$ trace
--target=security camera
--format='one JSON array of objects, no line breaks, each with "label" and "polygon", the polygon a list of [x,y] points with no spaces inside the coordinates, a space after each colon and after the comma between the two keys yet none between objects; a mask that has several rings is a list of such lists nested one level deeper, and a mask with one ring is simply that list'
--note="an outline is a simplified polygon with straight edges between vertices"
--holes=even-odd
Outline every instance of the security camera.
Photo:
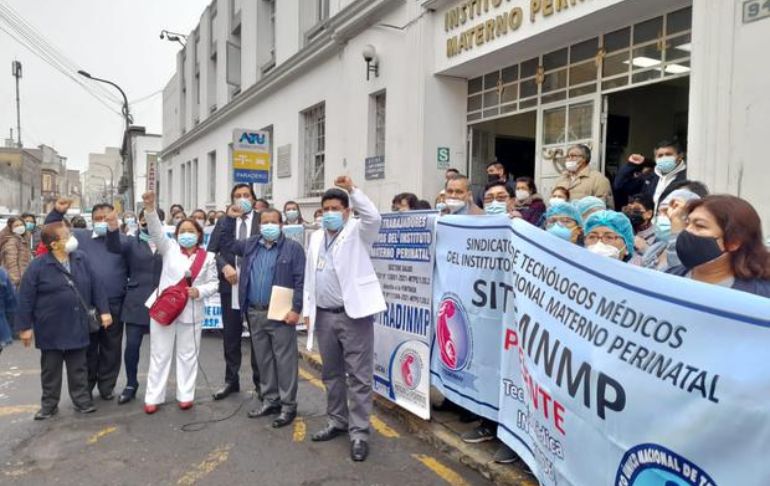
[{"label": "security camera", "polygon": [[371,45],[366,45],[363,50],[362,53],[364,60],[368,63],[373,61],[376,60],[376,53],[375,48]]}]

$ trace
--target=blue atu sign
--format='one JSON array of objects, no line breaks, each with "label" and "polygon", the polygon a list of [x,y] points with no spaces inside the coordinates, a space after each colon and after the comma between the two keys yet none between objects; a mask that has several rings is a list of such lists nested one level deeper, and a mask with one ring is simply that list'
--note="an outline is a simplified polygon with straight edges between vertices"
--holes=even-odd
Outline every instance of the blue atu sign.
[{"label": "blue atu sign", "polygon": [[266,134],[258,132],[252,133],[244,132],[241,137],[238,143],[252,145],[264,145],[266,142]]}]

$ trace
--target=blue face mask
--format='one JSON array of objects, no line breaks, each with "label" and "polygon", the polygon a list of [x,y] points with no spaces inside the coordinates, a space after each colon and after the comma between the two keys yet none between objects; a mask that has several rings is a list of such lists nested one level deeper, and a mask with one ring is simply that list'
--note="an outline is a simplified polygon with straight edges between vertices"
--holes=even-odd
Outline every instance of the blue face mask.
[{"label": "blue face mask", "polygon": [[260,232],[262,236],[266,240],[270,242],[276,241],[279,237],[281,233],[280,225],[272,223],[265,223],[260,226]]},{"label": "blue face mask", "polygon": [[664,175],[671,173],[675,169],[677,165],[677,159],[672,156],[664,156],[656,159],[656,166],[660,173]]},{"label": "blue face mask", "polygon": [[343,226],[344,222],[342,212],[336,211],[328,211],[323,214],[323,225],[324,229],[332,231],[337,231]]},{"label": "blue face mask", "polygon": [[195,233],[184,232],[186,233],[180,233],[177,238],[179,245],[186,249],[190,249],[198,244],[198,235]]},{"label": "blue face mask", "polygon": [[240,198],[236,201],[240,205],[245,215],[253,210],[253,206],[251,202],[248,198]]},{"label": "blue face mask", "polygon": [[144,230],[141,230],[138,235],[141,240],[145,242],[149,242],[151,239],[150,235]]},{"label": "blue face mask", "polygon": [[656,240],[666,242],[670,239],[671,233],[671,222],[669,217],[665,216],[658,216],[654,226],[655,226],[655,234]]},{"label": "blue face mask", "polygon": [[551,225],[547,230],[548,232],[562,239],[567,241],[571,241],[572,237],[572,231],[568,228],[559,223]]},{"label": "blue face mask", "polygon": [[447,205],[446,204],[442,202],[437,202],[439,203],[436,203],[435,209],[441,212],[445,211],[447,209]]},{"label": "blue face mask", "polygon": [[484,206],[485,213],[488,215],[494,215],[505,214],[507,210],[507,206],[506,203],[498,201],[492,201]]},{"label": "blue face mask", "polygon": [[94,233],[99,236],[103,236],[107,234],[108,228],[108,224],[105,222],[95,222],[93,226]]},{"label": "blue face mask", "polygon": [[292,222],[297,220],[299,216],[299,211],[297,210],[287,210],[285,214],[288,221]]},{"label": "blue face mask", "polygon": [[35,230],[35,223],[27,222],[25,224],[26,230],[30,232]]}]

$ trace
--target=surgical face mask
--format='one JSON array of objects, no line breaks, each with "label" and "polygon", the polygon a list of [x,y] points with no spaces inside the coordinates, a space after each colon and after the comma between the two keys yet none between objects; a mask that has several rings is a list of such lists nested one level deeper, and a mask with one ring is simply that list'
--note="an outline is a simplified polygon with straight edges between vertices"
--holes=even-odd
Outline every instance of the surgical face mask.
[{"label": "surgical face mask", "polygon": [[488,215],[494,215],[505,214],[507,210],[506,203],[498,201],[494,201],[487,203],[484,207],[485,213]]},{"label": "surgical face mask", "polygon": [[518,201],[523,201],[527,199],[531,196],[531,193],[527,190],[516,190],[515,192],[515,196]]},{"label": "surgical face mask", "polygon": [[341,211],[328,211],[323,214],[322,221],[323,227],[327,230],[333,231],[337,231],[343,226],[344,222],[343,215]]},{"label": "surgical face mask", "polygon": [[66,243],[65,244],[64,249],[67,254],[71,254],[72,253],[78,249],[78,241],[74,236],[70,235],[70,236]]},{"label": "surgical face mask", "polygon": [[196,219],[195,221],[202,227],[206,226],[205,225],[205,219]]},{"label": "surgical face mask", "polygon": [[455,213],[461,210],[466,206],[466,202],[460,199],[448,198],[446,201],[446,205],[451,213]]},{"label": "surgical face mask", "polygon": [[13,233],[20,236],[24,234],[26,232],[26,228],[24,225],[20,225],[13,228]]},{"label": "surgical face mask", "polygon": [[320,216],[315,218],[315,223],[320,226],[321,225],[323,224],[323,218]]},{"label": "surgical face mask", "polygon": [[253,205],[250,199],[246,198],[240,198],[236,200],[236,201],[240,206],[244,213],[245,214],[251,212],[253,209]]},{"label": "surgical face mask", "polygon": [[671,233],[671,222],[669,216],[659,215],[655,223],[655,235],[657,240],[662,241],[668,241],[670,237]]},{"label": "surgical face mask", "polygon": [[140,239],[145,242],[149,242],[151,239],[150,235],[144,230],[142,230],[141,232],[140,230],[139,237]]},{"label": "surgical face mask", "polygon": [[192,248],[198,244],[198,234],[189,232],[185,232],[179,234],[177,238],[179,245],[186,249]]},{"label": "surgical face mask", "polygon": [[591,252],[603,256],[615,259],[620,259],[620,251],[617,247],[603,243],[602,241],[598,241],[598,242],[586,248]]},{"label": "surgical face mask", "polygon": [[685,230],[680,233],[676,241],[676,251],[679,258],[683,265],[688,269],[692,269],[696,267],[710,262],[720,257],[725,252],[718,246],[718,238],[703,236],[699,236]]},{"label": "surgical face mask", "polygon": [[567,201],[565,199],[557,197],[551,197],[553,198],[549,199],[549,206],[554,206],[552,205],[564,203]]},{"label": "surgical face mask", "polygon": [[675,169],[677,165],[677,161],[676,157],[672,156],[664,156],[656,159],[656,166],[660,173],[664,175],[671,173]]},{"label": "surgical face mask", "polygon": [[290,209],[285,212],[286,217],[288,221],[293,222],[298,220],[299,215],[299,211],[294,209]]},{"label": "surgical face mask", "polygon": [[273,223],[266,223],[260,225],[260,233],[267,241],[272,242],[276,241],[279,237],[281,233],[280,225]]},{"label": "surgical face mask", "polygon": [[27,231],[34,231],[35,227],[36,227],[35,223],[30,222],[26,222],[25,225]]},{"label": "surgical face mask", "polygon": [[579,160],[570,159],[565,161],[565,168],[570,172],[575,172],[577,169],[579,164]]},{"label": "surgical face mask", "polygon": [[438,202],[435,206],[435,209],[441,212],[445,211],[447,208],[447,207],[446,203],[442,202]]},{"label": "surgical face mask", "polygon": [[572,231],[568,228],[560,223],[556,223],[547,228],[548,232],[564,240],[568,241],[572,241]]},{"label": "surgical face mask", "polygon": [[94,233],[99,236],[105,236],[108,230],[108,224],[105,222],[101,221],[99,222],[95,222],[94,225]]},{"label": "surgical face mask", "polygon": [[136,226],[136,219],[134,218],[129,217],[124,220],[124,223],[128,226]]}]

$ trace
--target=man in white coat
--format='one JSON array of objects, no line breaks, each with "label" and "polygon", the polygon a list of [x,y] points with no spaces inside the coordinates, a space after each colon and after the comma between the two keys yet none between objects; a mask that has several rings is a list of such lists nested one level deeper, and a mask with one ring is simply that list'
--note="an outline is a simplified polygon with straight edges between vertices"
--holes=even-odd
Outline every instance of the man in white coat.
[{"label": "man in white coat", "polygon": [[[386,306],[379,282],[370,258],[370,250],[379,233],[381,218],[374,204],[355,186],[349,177],[342,176],[335,179],[335,185],[342,189],[328,189],[322,197],[323,227],[311,235],[306,262],[303,312],[306,322],[318,337],[319,348],[323,362],[322,376],[327,392],[328,426],[313,435],[312,440],[318,442],[327,441],[348,432],[351,442],[351,458],[355,461],[364,461],[368,455],[369,422],[372,406],[373,356],[373,316],[385,310]],[[352,209],[357,211],[359,219],[352,217]]]}]

